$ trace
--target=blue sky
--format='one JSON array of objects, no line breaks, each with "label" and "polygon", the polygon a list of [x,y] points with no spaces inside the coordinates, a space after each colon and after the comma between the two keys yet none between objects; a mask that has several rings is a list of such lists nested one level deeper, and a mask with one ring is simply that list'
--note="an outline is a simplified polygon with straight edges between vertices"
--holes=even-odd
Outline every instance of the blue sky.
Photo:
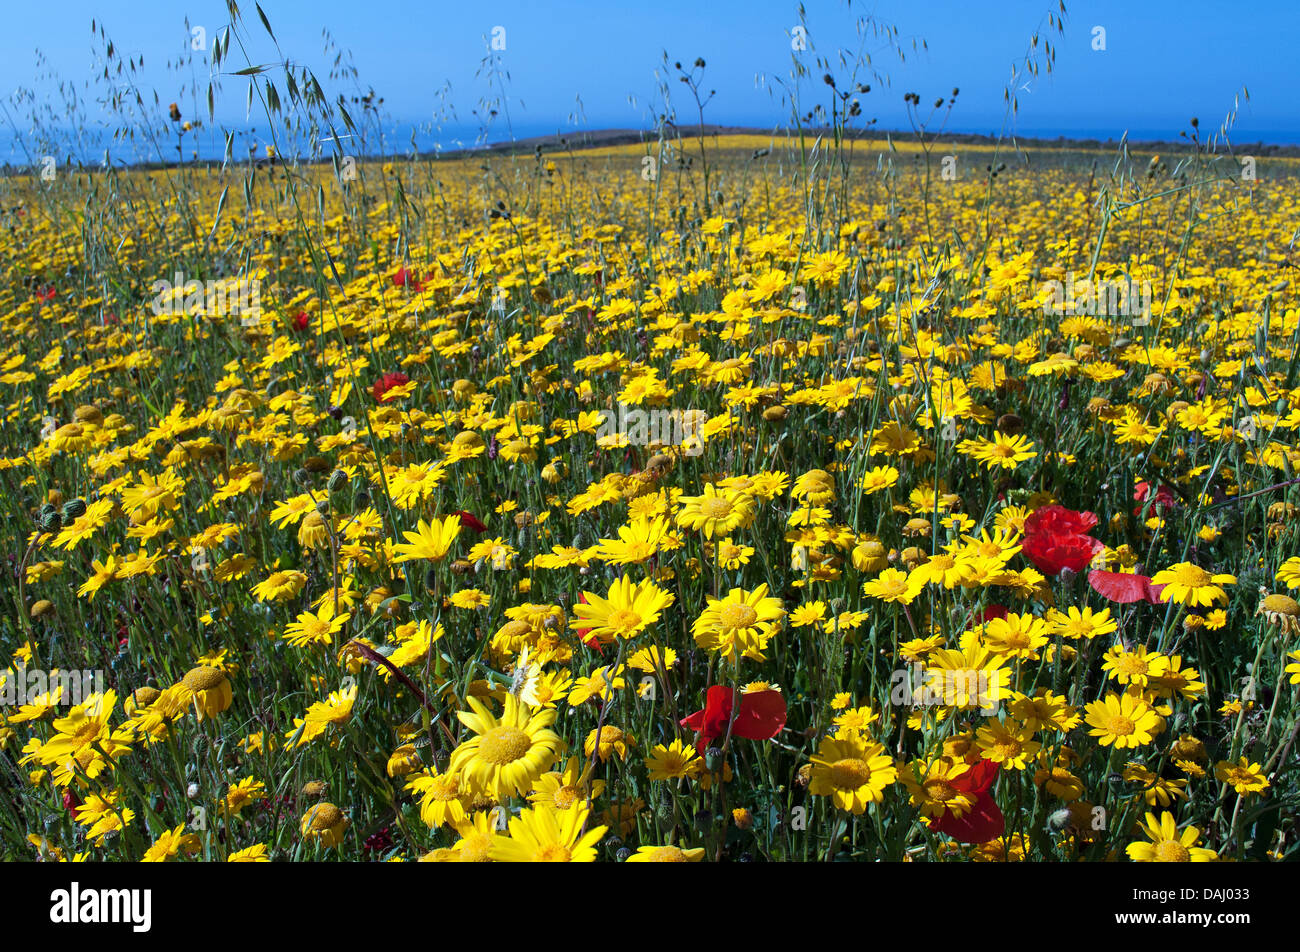
[{"label": "blue sky", "polygon": [[[439,105],[434,92],[450,82],[449,98],[464,129],[476,123],[472,111],[488,88],[475,74],[494,26],[505,27],[509,113],[517,136],[568,129],[580,96],[585,128],[648,127],[662,53],[688,64],[700,55],[708,62],[704,86],[718,92],[706,111],[706,121],[770,127],[787,121],[788,112],[771,90],[791,70],[791,28],[798,23],[797,5],[783,0],[649,0],[615,4],[566,0],[473,3],[264,0],[263,6],[287,55],[326,74],[322,28],[352,54],[362,85],[375,87],[391,120],[431,122]],[[1292,2],[1229,4],[1199,0],[1067,1],[1067,25],[1052,77],[1043,74],[1021,93],[1017,132],[1028,135],[1091,135],[1173,139],[1194,114],[1204,129],[1217,129],[1244,84],[1252,97],[1240,110],[1233,140],[1300,142],[1293,62],[1300,6]],[[1003,90],[1036,27],[1045,32],[1049,0],[845,3],[841,0],[806,0],[809,49],[803,56],[816,73],[801,91],[808,103],[827,100],[813,57],[858,49],[854,20],[866,14],[896,26],[909,54],[904,65],[882,40],[870,42],[874,65],[891,80],[863,98],[864,114],[886,128],[907,128],[902,94],[915,90],[926,105],[960,87],[949,130],[994,133],[1003,125]],[[7,96],[20,85],[49,100],[55,84],[38,74],[51,71],[81,87],[93,70],[92,17],[101,22],[119,49],[146,55],[144,85],[156,87],[163,103],[177,98],[190,72],[168,72],[164,63],[189,48],[185,19],[206,29],[210,41],[227,21],[224,0],[180,3],[157,0],[59,0],[10,5],[0,37],[0,92]],[[217,118],[243,123],[245,78],[227,76]],[[273,58],[250,0],[241,0],[257,61]],[[1093,27],[1104,27],[1106,50],[1093,51]],[[685,118],[685,89],[674,83],[674,101]],[[928,42],[928,51],[911,53],[912,40]],[[500,120],[489,138],[509,137]],[[37,49],[48,62],[37,68]],[[206,84],[206,64],[197,73]]]}]

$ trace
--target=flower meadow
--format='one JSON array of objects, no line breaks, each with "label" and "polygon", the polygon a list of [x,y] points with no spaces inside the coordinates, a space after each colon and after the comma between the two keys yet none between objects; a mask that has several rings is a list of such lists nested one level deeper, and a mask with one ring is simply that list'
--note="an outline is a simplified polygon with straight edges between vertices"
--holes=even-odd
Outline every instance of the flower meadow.
[{"label": "flower meadow", "polygon": [[[238,63],[239,19],[215,54],[247,77],[277,142],[248,159],[8,175],[0,184],[0,484],[6,611],[0,622],[0,856],[69,861],[922,861],[1283,861],[1297,851],[1300,619],[1297,163],[1282,157],[1243,161],[1198,123],[1163,153],[949,143],[920,127],[911,139],[849,135],[863,84],[813,75],[826,124],[764,136],[699,135],[668,124],[636,145],[428,157],[298,160],[294,137],[365,125],[293,70]],[[158,121],[182,145],[192,112],[173,103]],[[676,68],[694,90],[704,62]]]}]

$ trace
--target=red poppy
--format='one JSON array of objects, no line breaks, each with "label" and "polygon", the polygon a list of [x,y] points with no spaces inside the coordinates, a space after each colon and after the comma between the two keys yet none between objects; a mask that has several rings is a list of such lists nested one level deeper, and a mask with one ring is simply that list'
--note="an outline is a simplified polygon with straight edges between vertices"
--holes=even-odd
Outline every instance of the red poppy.
[{"label": "red poppy", "polygon": [[930,819],[930,829],[941,832],[963,843],[980,844],[995,839],[1005,831],[1005,821],[1002,812],[989,792],[999,772],[999,763],[986,759],[982,759],[961,775],[950,782],[950,786],[960,792],[974,795],[974,804],[971,811],[961,816],[947,814],[940,818]]},{"label": "red poppy", "polygon": [[1133,511],[1134,516],[1139,516],[1144,506],[1149,500],[1153,509],[1173,508],[1177,505],[1177,500],[1172,489],[1168,486],[1162,484],[1152,497],[1152,487],[1146,481],[1140,481],[1135,488],[1134,498],[1139,504]]},{"label": "red poppy", "polygon": [[65,788],[62,799],[65,809],[75,816],[76,812],[81,808],[82,803],[75,792],[70,788]]},{"label": "red poppy", "polygon": [[[732,736],[756,740],[763,740],[775,737],[785,725],[787,717],[787,703],[779,691],[769,689],[740,694],[739,710],[731,727]],[[739,692],[716,684],[708,689],[705,708],[681,720],[681,725],[700,733],[702,746],[707,747],[715,739],[725,735],[732,716],[734,700]]]},{"label": "red poppy", "polygon": [[408,287],[417,292],[422,291],[422,283],[416,276],[405,267],[401,267],[391,278],[393,284],[397,287]]},{"label": "red poppy", "polygon": [[52,301],[56,294],[56,289],[52,284],[44,289],[37,289],[35,296],[38,301],[45,302]]},{"label": "red poppy", "polygon": [[1092,570],[1088,576],[1088,582],[1093,589],[1111,601],[1119,603],[1130,603],[1144,600],[1154,604],[1160,604],[1160,595],[1164,585],[1152,585],[1150,577],[1133,573],[1120,573],[1101,570]]},{"label": "red poppy", "polygon": [[307,330],[310,320],[308,314],[304,311],[299,311],[294,317],[292,323],[295,330],[301,332]]},{"label": "red poppy", "polygon": [[1097,516],[1090,512],[1077,512],[1058,505],[1050,505],[1037,510],[1025,519],[1025,534],[1022,545],[1026,557],[1041,571],[1050,576],[1055,576],[1065,569],[1079,573],[1090,564],[1094,556],[1104,548],[1104,544],[1085,533],[1097,525]]},{"label": "red poppy", "polygon": [[1066,535],[1084,535],[1098,524],[1098,517],[1090,511],[1074,511],[1058,504],[1054,504],[1038,508],[1025,519],[1025,535],[1043,534],[1057,536]]},{"label": "red poppy", "polygon": [[478,533],[487,532],[487,526],[469,512],[461,510],[456,513],[460,518],[462,526],[469,528]]},{"label": "red poppy", "polygon": [[390,372],[383,375],[371,388],[371,394],[377,402],[385,402],[385,397],[390,389],[408,383],[410,378],[401,372]]}]

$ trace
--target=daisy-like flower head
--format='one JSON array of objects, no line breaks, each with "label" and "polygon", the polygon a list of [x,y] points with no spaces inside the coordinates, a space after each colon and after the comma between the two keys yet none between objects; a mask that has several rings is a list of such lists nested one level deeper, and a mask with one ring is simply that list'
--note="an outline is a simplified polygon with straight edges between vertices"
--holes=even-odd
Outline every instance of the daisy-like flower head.
[{"label": "daisy-like flower head", "polygon": [[705,650],[718,650],[725,659],[736,660],[742,655],[755,660],[764,660],[762,652],[775,630],[775,623],[785,615],[780,599],[769,597],[765,582],[751,592],[738,588],[732,589],[724,599],[708,598],[708,605],[694,623],[693,632],[697,645]]},{"label": "daisy-like flower head", "polygon": [[869,803],[879,803],[883,798],[883,791],[898,778],[893,759],[886,754],[884,746],[858,734],[843,738],[823,738],[817,753],[813,758],[809,789],[813,795],[829,796],[838,808],[856,814],[862,814]]},{"label": "daisy-like flower head", "polygon": [[415,532],[403,531],[406,543],[394,545],[394,551],[397,557],[393,560],[398,563],[421,559],[438,562],[445,558],[452,544],[460,532],[463,524],[458,514],[453,514],[440,521],[435,519],[431,524],[420,518]]},{"label": "daisy-like flower head", "polygon": [[1163,727],[1163,719],[1142,697],[1129,693],[1118,695],[1112,692],[1107,694],[1104,699],[1087,704],[1085,718],[1088,725],[1093,728],[1090,732],[1102,746],[1114,746],[1120,749],[1134,748],[1150,743]]},{"label": "daisy-like flower head", "polygon": [[681,497],[682,510],[676,516],[677,525],[702,532],[709,539],[721,538],[740,528],[748,526],[755,514],[754,498],[745,493],[725,490],[719,491],[713,484],[705,485],[703,495],[696,497]]},{"label": "daisy-like flower head", "polygon": [[471,696],[466,699],[473,712],[459,711],[457,717],[475,734],[453,751],[448,770],[460,773],[475,790],[503,800],[527,791],[538,777],[555,762],[564,743],[550,727],[557,715],[553,708],[533,711],[512,695],[507,695],[500,719],[494,716],[486,704]]},{"label": "daisy-like flower head", "polygon": [[1216,603],[1227,604],[1228,598],[1223,586],[1236,584],[1236,577],[1229,574],[1214,574],[1188,562],[1181,562],[1157,573],[1151,580],[1153,585],[1164,585],[1159,598],[1164,602],[1172,601],[1191,606],[1210,606]]},{"label": "daisy-like flower head", "polygon": [[649,580],[634,584],[629,576],[625,575],[612,584],[606,597],[583,591],[583,600],[573,605],[574,617],[568,622],[572,629],[588,632],[583,638],[593,638],[603,643],[611,643],[620,638],[632,638],[657,621],[662,611],[673,603],[675,597]]},{"label": "daisy-like flower head", "polygon": [[274,572],[266,579],[255,586],[253,590],[254,596],[260,601],[284,601],[294,597],[299,593],[306,583],[307,577],[304,573],[294,570],[281,570]]},{"label": "daisy-like flower head", "polygon": [[1136,862],[1209,862],[1217,859],[1217,854],[1212,850],[1195,846],[1200,837],[1200,830],[1193,826],[1188,826],[1179,833],[1174,815],[1166,811],[1157,818],[1153,812],[1146,813],[1146,822],[1138,825],[1150,842],[1136,842],[1126,846],[1126,852],[1130,859]]},{"label": "daisy-like flower head", "polygon": [[809,505],[820,505],[830,502],[834,497],[834,478],[823,469],[815,469],[807,472],[796,479],[792,491],[793,497],[805,500]]},{"label": "daisy-like flower head", "polygon": [[908,604],[916,598],[924,588],[926,579],[917,573],[909,573],[901,569],[885,568],[877,578],[864,583],[862,589],[864,594],[882,601]]},{"label": "daisy-like flower head", "polygon": [[509,837],[499,837],[491,843],[490,859],[500,862],[593,862],[597,859],[596,845],[608,830],[607,826],[597,826],[583,833],[588,811],[585,805],[568,810],[558,810],[542,804],[521,811],[519,817],[512,817],[509,822]]},{"label": "daisy-like flower head", "polygon": [[698,862],[703,858],[705,851],[703,847],[687,849],[669,845],[661,846],[648,845],[639,847],[636,853],[628,858],[625,862],[641,862],[645,863],[654,862]]},{"label": "daisy-like flower head", "polygon": [[301,833],[304,838],[317,841],[327,848],[337,846],[342,842],[348,828],[350,821],[337,806],[331,803],[320,803],[311,807],[301,819]]},{"label": "daisy-like flower head", "polygon": [[946,757],[939,757],[928,763],[909,764],[899,777],[907,788],[913,805],[919,808],[924,817],[962,816],[970,812],[975,802],[975,794],[955,786],[953,782],[969,770],[969,765],[964,761]]}]

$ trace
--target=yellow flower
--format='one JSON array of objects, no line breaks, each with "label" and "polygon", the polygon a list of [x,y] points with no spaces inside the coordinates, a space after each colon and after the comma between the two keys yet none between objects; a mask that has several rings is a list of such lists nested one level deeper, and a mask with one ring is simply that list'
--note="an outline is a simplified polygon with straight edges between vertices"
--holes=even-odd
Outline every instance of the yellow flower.
[{"label": "yellow flower", "polygon": [[736,587],[722,600],[707,595],[707,606],[693,624],[693,635],[698,646],[706,650],[718,650],[723,658],[737,661],[742,656],[758,661],[765,660],[763,651],[776,629],[776,624],[785,614],[780,599],[769,597],[767,586],[765,582],[749,593]]},{"label": "yellow flower", "polygon": [[680,739],[674,739],[670,745],[656,745],[645,760],[649,771],[651,781],[675,779],[692,776],[700,771],[704,766],[693,747],[682,743]]},{"label": "yellow flower", "polygon": [[491,843],[490,854],[493,861],[504,862],[594,862],[598,856],[595,847],[608,830],[607,826],[597,826],[583,833],[583,829],[588,813],[585,805],[562,811],[541,804],[523,810],[509,821],[509,837],[498,837]]},{"label": "yellow flower", "polygon": [[232,702],[232,689],[229,679],[224,671],[210,666],[198,666],[187,672],[181,683],[192,695],[197,716],[201,721],[205,716],[211,718],[227,710]]},{"label": "yellow flower", "polygon": [[809,787],[812,795],[829,796],[838,808],[856,814],[864,813],[868,803],[879,803],[883,798],[883,790],[897,780],[897,772],[892,758],[886,755],[884,746],[858,735],[853,735],[844,739],[823,738],[816,755],[811,758],[813,766]]},{"label": "yellow flower", "polygon": [[915,599],[925,587],[925,579],[917,573],[910,574],[904,570],[893,568],[885,568],[877,578],[864,583],[862,589],[864,594],[882,601],[907,605]]},{"label": "yellow flower", "polygon": [[341,725],[349,719],[358,693],[358,688],[355,684],[341,691],[332,692],[326,700],[313,703],[308,709],[303,718],[294,718],[293,726],[286,734],[286,740],[290,741],[288,747],[301,747],[321,736],[332,725]]},{"label": "yellow flower", "polygon": [[1175,819],[1171,813],[1163,811],[1158,819],[1153,812],[1147,812],[1145,824],[1138,825],[1150,841],[1131,843],[1125,849],[1130,859],[1136,862],[1209,862],[1217,859],[1217,854],[1210,849],[1195,847],[1200,837],[1200,830],[1193,826],[1188,826],[1179,834]]},{"label": "yellow flower", "polygon": [[327,802],[314,805],[304,814],[300,826],[302,837],[315,841],[328,848],[341,844],[351,822],[338,807]]},{"label": "yellow flower", "polygon": [[407,542],[395,545],[393,549],[397,556],[394,561],[399,563],[421,559],[437,562],[444,559],[463,526],[459,515],[453,514],[440,522],[436,520],[431,524],[420,518],[415,532],[402,532]]},{"label": "yellow flower", "polygon": [[1088,704],[1085,709],[1085,721],[1093,728],[1089,734],[1098,738],[1101,745],[1106,746],[1114,745],[1118,749],[1134,748],[1151,742],[1163,727],[1163,719],[1143,698],[1127,693],[1120,695],[1110,692],[1103,699]]},{"label": "yellow flower", "polygon": [[673,604],[674,596],[648,580],[634,584],[629,576],[625,575],[611,585],[606,597],[583,591],[582,596],[584,600],[573,605],[574,616],[568,623],[574,630],[589,630],[589,636],[597,639],[602,643],[611,643],[620,638],[631,638],[658,620],[663,609]]},{"label": "yellow flower", "polygon": [[435,829],[444,825],[455,826],[464,821],[467,815],[466,804],[468,791],[461,787],[459,774],[452,772],[438,773],[434,768],[414,776],[406,785],[406,789],[421,794],[420,813],[421,819],[429,826]]},{"label": "yellow flower", "polygon": [[146,851],[141,862],[163,862],[174,857],[180,852],[191,853],[195,852],[202,846],[199,837],[192,833],[185,833],[185,825],[181,824],[172,830],[164,831],[159,837]]},{"label": "yellow flower", "polygon": [[620,728],[610,725],[603,725],[599,730],[599,738],[595,729],[590,732],[584,743],[584,754],[590,758],[593,752],[598,750],[598,755],[601,761],[606,761],[616,752],[622,760],[626,758],[628,747],[634,745],[635,741],[630,735],[626,735]]},{"label": "yellow flower", "polygon": [[267,579],[254,586],[253,594],[260,601],[283,601],[296,596],[306,584],[307,577],[304,573],[294,570],[274,571]]},{"label": "yellow flower", "polygon": [[227,862],[270,862],[270,858],[267,854],[267,844],[259,843],[232,853],[227,857]]},{"label": "yellow flower", "polygon": [[1241,795],[1260,792],[1270,787],[1270,783],[1265,776],[1260,764],[1251,762],[1243,755],[1236,764],[1226,761],[1219,762],[1215,768],[1215,777],[1221,782],[1231,785],[1237,794]]},{"label": "yellow flower", "polygon": [[713,539],[727,536],[737,529],[748,526],[755,514],[755,505],[752,497],[744,493],[726,490],[719,491],[713,484],[707,484],[701,497],[681,497],[682,510],[677,514],[676,522],[680,526],[703,532],[706,538]]},{"label": "yellow flower", "polygon": [[1228,596],[1222,586],[1236,584],[1236,577],[1228,574],[1213,574],[1188,562],[1181,562],[1159,572],[1152,579],[1152,584],[1165,586],[1159,595],[1162,602],[1172,601],[1191,606],[1210,606],[1216,603],[1227,604]]},{"label": "yellow flower", "polygon": [[705,852],[704,848],[683,849],[679,847],[670,845],[660,846],[648,845],[638,847],[637,852],[628,858],[626,862],[640,862],[644,863],[655,862],[699,862],[703,857]]},{"label": "yellow flower", "polygon": [[496,718],[486,705],[473,697],[465,698],[473,712],[457,711],[459,720],[475,734],[453,751],[448,770],[460,773],[473,789],[501,800],[523,793],[554,763],[564,742],[549,728],[558,714],[554,709],[533,710],[511,695],[506,695],[502,717]]}]

